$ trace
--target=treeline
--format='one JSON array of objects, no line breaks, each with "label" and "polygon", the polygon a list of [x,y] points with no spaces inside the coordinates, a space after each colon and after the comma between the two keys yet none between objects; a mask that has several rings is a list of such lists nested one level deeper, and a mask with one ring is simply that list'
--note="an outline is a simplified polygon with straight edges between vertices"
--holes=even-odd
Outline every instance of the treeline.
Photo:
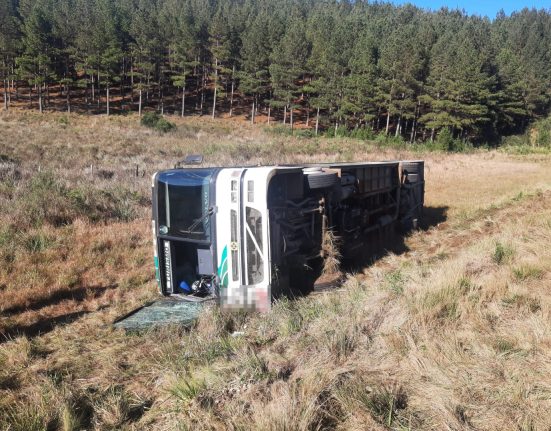
[{"label": "treeline", "polygon": [[551,11],[525,9],[510,16],[501,13],[492,21],[455,10],[426,11],[410,5],[398,7],[391,4],[324,0],[0,0],[0,70],[5,110],[14,100],[39,109],[75,109],[106,113],[153,108],[163,113],[183,115],[195,113],[210,115],[244,113],[254,122],[255,115],[262,114],[293,126],[299,119],[317,131],[361,128],[394,135],[411,141],[430,139],[444,129],[456,139],[495,142],[499,136],[523,131],[532,120],[549,115],[551,95]]}]

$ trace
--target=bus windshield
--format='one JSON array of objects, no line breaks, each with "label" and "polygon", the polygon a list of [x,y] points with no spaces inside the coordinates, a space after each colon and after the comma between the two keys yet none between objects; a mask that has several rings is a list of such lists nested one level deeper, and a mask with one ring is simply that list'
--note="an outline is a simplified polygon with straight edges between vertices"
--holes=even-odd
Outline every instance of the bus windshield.
[{"label": "bus windshield", "polygon": [[163,172],[158,175],[158,215],[159,231],[164,234],[172,236],[178,236],[198,240],[210,240],[210,217],[212,210],[210,206],[209,187],[211,177],[214,169],[191,169],[189,170],[176,170]]}]

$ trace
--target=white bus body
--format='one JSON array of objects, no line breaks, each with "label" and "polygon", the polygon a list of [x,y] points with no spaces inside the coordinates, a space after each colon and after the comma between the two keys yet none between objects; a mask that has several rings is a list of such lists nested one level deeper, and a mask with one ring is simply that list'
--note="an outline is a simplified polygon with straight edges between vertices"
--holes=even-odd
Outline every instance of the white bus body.
[{"label": "white bus body", "polygon": [[407,228],[415,225],[422,214],[424,186],[422,161],[392,162],[340,163],[302,166],[271,166],[215,168],[184,168],[158,172],[153,177],[153,224],[156,274],[160,291],[164,295],[175,295],[192,300],[205,296],[217,299],[223,308],[265,311],[270,309],[273,298],[298,289],[302,291],[310,289],[323,263],[322,237],[330,231],[340,238],[340,252],[345,259],[365,255],[375,237],[395,229],[399,225]]}]

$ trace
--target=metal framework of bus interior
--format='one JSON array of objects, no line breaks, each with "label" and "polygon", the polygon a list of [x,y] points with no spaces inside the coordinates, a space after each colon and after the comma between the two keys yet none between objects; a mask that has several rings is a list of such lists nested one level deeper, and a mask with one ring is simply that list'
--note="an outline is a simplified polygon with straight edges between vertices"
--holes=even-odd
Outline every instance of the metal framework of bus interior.
[{"label": "metal framework of bus interior", "polygon": [[325,256],[324,239],[329,232],[338,239],[339,253],[344,260],[365,257],[370,251],[370,244],[388,237],[399,226],[408,229],[415,226],[422,215],[424,192],[424,161],[336,163],[308,165],[219,168],[183,168],[158,172],[153,177],[153,229],[156,277],[162,295],[175,295],[187,300],[217,299],[223,308],[268,311],[274,298],[283,295],[309,291],[322,270]]}]

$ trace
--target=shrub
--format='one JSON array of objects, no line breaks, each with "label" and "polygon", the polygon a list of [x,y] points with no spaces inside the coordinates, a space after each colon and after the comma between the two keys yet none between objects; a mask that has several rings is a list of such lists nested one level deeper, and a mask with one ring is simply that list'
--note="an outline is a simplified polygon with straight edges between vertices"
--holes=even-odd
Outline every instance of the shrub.
[{"label": "shrub", "polygon": [[58,120],[59,124],[63,126],[67,126],[69,124],[69,120],[67,116],[65,115],[61,115]]},{"label": "shrub", "polygon": [[315,132],[313,130],[309,129],[299,129],[295,131],[294,134],[296,137],[307,138],[311,138],[315,136]]},{"label": "shrub", "polygon": [[535,123],[534,126],[533,131],[531,134],[533,137],[531,144],[539,147],[543,147],[547,148],[551,147],[551,118],[546,118]]},{"label": "shrub", "polygon": [[168,132],[176,128],[175,124],[171,123],[162,116],[155,112],[145,112],[141,118],[141,124],[146,127],[156,130],[162,133]]},{"label": "shrub", "polygon": [[442,151],[459,153],[462,152],[466,152],[472,150],[472,144],[466,141],[460,139],[454,138],[452,133],[449,128],[443,128],[439,133],[433,147]]},{"label": "shrub", "polygon": [[360,127],[354,129],[350,131],[350,137],[355,139],[366,140],[373,140],[375,136],[374,132],[370,129],[365,127]]}]

